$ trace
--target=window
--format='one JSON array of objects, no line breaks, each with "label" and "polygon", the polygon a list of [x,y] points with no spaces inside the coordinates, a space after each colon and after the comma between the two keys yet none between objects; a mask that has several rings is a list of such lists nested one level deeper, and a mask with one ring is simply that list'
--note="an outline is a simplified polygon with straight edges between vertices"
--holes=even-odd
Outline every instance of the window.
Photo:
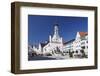
[{"label": "window", "polygon": [[82,42],[81,45],[85,44],[85,42]]}]

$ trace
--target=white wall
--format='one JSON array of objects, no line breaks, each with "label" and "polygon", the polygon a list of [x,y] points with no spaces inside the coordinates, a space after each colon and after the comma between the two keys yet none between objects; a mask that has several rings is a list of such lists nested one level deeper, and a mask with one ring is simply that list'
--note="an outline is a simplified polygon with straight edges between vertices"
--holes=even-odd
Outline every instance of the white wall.
[{"label": "white wall", "polygon": [[[14,0],[0,0],[0,76],[15,76],[17,75],[15,75],[11,73],[10,72],[10,65],[11,55],[10,57],[11,53],[11,47],[10,49],[11,45],[10,45],[11,43],[10,37],[11,35],[11,25],[10,20],[11,22],[10,8],[10,4],[12,1],[16,1]],[[25,76],[56,76],[54,75],[59,76],[92,76],[96,75],[94,76],[99,76],[100,72],[99,70],[100,70],[100,58],[99,60],[99,68],[98,70],[89,70],[73,71],[57,72],[50,73],[46,73],[30,74],[22,74],[17,76],[22,76],[24,75]],[[32,2],[47,3],[52,3],[56,4],[54,3],[61,4],[67,4],[71,5],[69,4],[80,5],[94,6],[98,6],[99,8],[99,13],[98,17],[99,17],[98,19],[100,20],[100,0],[16,0],[19,1],[27,1]],[[99,34],[98,38],[99,40],[97,41],[100,42],[100,36]],[[99,30],[98,33],[100,33],[100,26],[98,26]],[[99,54],[99,59],[100,57],[100,51],[98,52]],[[100,43],[99,42],[99,46],[100,46]],[[98,24],[100,24],[99,22]]]}]

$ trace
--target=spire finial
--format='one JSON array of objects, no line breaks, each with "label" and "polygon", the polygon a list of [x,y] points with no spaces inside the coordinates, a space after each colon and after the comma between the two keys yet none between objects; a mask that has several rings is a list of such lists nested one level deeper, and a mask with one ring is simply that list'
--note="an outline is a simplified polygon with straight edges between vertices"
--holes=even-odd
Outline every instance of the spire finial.
[{"label": "spire finial", "polygon": [[58,28],[58,24],[55,24],[54,27],[54,34],[57,39],[59,36],[59,32],[58,34],[59,29]]}]

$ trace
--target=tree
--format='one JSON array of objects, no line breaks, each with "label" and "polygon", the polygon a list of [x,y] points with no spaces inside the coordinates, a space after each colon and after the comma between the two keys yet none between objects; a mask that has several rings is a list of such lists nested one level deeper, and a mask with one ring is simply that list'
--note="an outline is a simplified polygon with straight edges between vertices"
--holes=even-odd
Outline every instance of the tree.
[{"label": "tree", "polygon": [[72,57],[73,57],[73,51],[72,53],[69,49],[69,56]]},{"label": "tree", "polygon": [[81,54],[82,52],[82,57],[86,57],[86,55],[84,51],[85,50],[80,50]]}]

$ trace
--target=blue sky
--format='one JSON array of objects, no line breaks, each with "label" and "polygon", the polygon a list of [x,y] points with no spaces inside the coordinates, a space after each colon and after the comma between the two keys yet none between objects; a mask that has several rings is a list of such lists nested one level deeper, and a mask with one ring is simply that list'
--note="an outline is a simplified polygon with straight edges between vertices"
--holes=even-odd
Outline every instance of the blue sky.
[{"label": "blue sky", "polygon": [[39,42],[43,42],[49,39],[49,35],[53,35],[54,25],[56,23],[58,23],[59,27],[58,25],[59,30],[59,34],[62,38],[63,37],[64,42],[65,41],[68,41],[75,38],[76,34],[78,31],[87,32],[88,30],[88,18],[86,17],[75,17],[71,16],[73,17],[69,16],[51,16],[35,15],[28,15],[28,43],[32,45],[38,45]]}]

